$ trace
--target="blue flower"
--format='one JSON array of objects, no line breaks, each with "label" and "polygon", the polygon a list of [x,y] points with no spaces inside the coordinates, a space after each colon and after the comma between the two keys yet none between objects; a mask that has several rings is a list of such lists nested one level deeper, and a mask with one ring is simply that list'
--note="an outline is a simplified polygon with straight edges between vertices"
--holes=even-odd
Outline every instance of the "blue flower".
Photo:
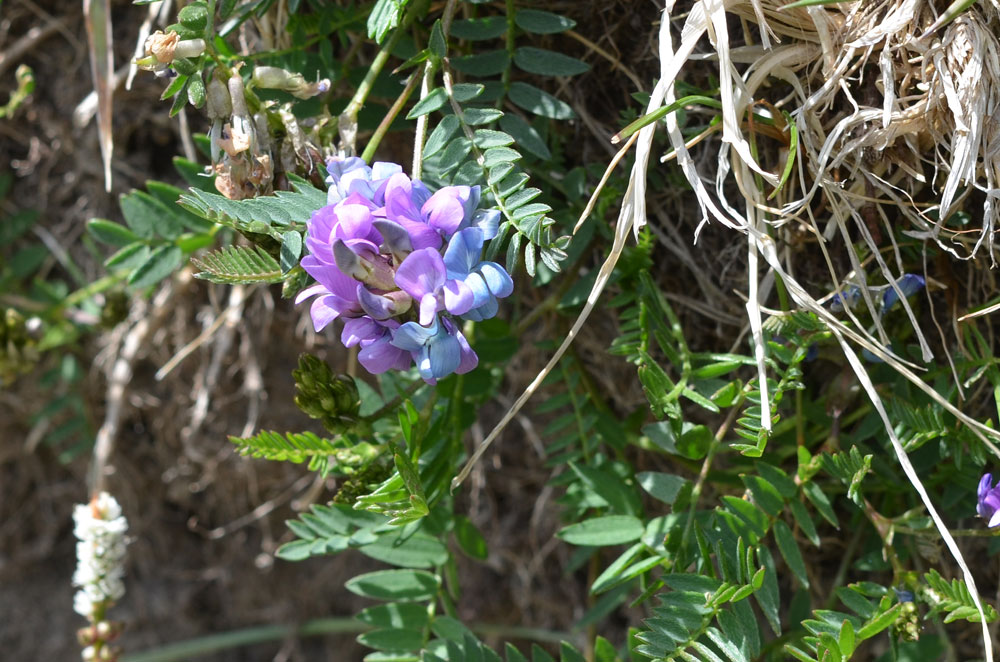
[{"label": "blue flower", "polygon": [[357,157],[328,159],[328,204],[311,215],[304,243],[308,253],[299,263],[318,283],[298,294],[297,303],[316,296],[310,312],[317,332],[339,317],[345,325],[341,340],[346,347],[359,347],[360,364],[373,373],[406,368],[416,359],[421,376],[430,383],[449,374],[471,371],[479,361],[457,326],[456,316],[479,321],[497,314],[497,298],[510,295],[514,285],[503,267],[480,259],[484,242],[497,236],[500,217],[498,210],[478,210],[482,195],[478,186],[446,186],[433,193],[419,180],[411,180],[398,164],[377,162],[370,166]]},{"label": "blue flower", "polygon": [[[847,308],[854,309],[861,299],[861,291],[858,286],[852,285],[843,288],[842,293],[834,296],[830,303],[830,309],[834,312],[839,312]],[[904,274],[894,282],[906,298],[925,288],[925,278],[915,274]],[[874,293],[882,292],[882,303],[880,315],[884,315],[900,300],[895,288],[890,285],[880,286],[867,288]]]},{"label": "blue flower", "polygon": [[987,526],[990,528],[1000,526],[1000,485],[993,486],[992,475],[986,472],[981,479],[978,488],[978,494],[977,511],[980,516],[988,520]]},{"label": "blue flower", "polygon": [[[913,274],[905,274],[895,282],[896,285],[906,298],[916,293],[925,287],[925,279],[919,275]],[[898,302],[899,297],[894,287],[889,287],[883,292],[882,305],[882,313],[883,315]]]},{"label": "blue flower", "polygon": [[385,185],[388,179],[394,174],[402,172],[402,167],[397,164],[385,162],[375,162],[370,168],[360,157],[334,158],[327,159],[326,165],[328,174],[326,181],[329,185],[328,194],[328,204],[333,205],[343,200],[353,193],[357,193],[378,206],[383,206]]},{"label": "blue flower", "polygon": [[447,270],[446,275],[448,279],[464,284],[472,292],[473,301],[469,310],[460,315],[465,319],[479,321],[491,318],[496,314],[498,307],[497,299],[509,296],[513,290],[513,281],[504,268],[495,262],[481,260],[481,253],[486,236],[482,227],[469,227],[456,233],[450,241],[444,255],[444,264]]},{"label": "blue flower", "polygon": [[458,316],[469,311],[475,303],[474,292],[462,281],[447,278],[446,265],[440,254],[434,248],[424,248],[412,252],[405,258],[396,271],[395,283],[415,301],[418,308],[420,325],[429,326],[433,318],[439,311],[445,310]]},{"label": "blue flower", "polygon": [[395,347],[410,352],[416,364],[421,377],[430,384],[453,373],[463,374],[473,370],[478,364],[478,358],[461,332],[448,320],[435,316],[429,326],[423,326],[414,322],[407,322],[392,332],[391,344]]}]

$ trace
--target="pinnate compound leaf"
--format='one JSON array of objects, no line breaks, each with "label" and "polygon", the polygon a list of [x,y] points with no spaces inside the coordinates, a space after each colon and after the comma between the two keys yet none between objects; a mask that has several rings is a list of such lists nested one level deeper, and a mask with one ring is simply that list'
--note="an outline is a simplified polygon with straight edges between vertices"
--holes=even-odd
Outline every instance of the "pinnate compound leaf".
[{"label": "pinnate compound leaf", "polygon": [[431,568],[445,563],[448,558],[448,549],[439,539],[426,534],[418,533],[405,537],[395,532],[390,532],[379,536],[377,540],[370,544],[360,547],[360,551],[371,558],[399,567],[410,568]]},{"label": "pinnate compound leaf", "polygon": [[357,642],[380,651],[403,652],[418,650],[423,645],[423,634],[420,630],[404,628],[377,628],[358,635]]},{"label": "pinnate compound leaf", "polygon": [[451,28],[451,35],[460,39],[475,40],[485,40],[497,38],[506,33],[507,27],[507,20],[505,16],[489,16],[487,17],[475,18],[453,21]]},{"label": "pinnate compound leaf", "polygon": [[297,265],[302,252],[303,240],[302,234],[294,230],[289,230],[282,235],[282,243],[279,256],[282,274],[286,274]]},{"label": "pinnate compound leaf", "polygon": [[405,8],[410,0],[377,0],[368,17],[367,24],[368,36],[381,44],[390,30],[398,26]]},{"label": "pinnate compound leaf", "polygon": [[455,519],[454,535],[462,551],[472,558],[480,560],[485,560],[488,556],[488,549],[486,541],[482,534],[467,517],[459,515]]},{"label": "pinnate compound leaf", "polygon": [[429,625],[430,617],[425,606],[414,603],[400,602],[375,605],[362,610],[355,618],[361,622],[376,627],[390,627],[414,629],[421,629]]},{"label": "pinnate compound leaf", "polygon": [[244,232],[267,233],[280,240],[282,232],[292,229],[303,230],[312,213],[327,204],[327,193],[310,185],[306,180],[290,174],[289,179],[294,187],[295,191],[276,191],[273,196],[264,196],[243,200],[231,200],[219,194],[192,188],[182,195],[178,201],[181,206],[200,217]]},{"label": "pinnate compound leaf", "polygon": [[422,99],[416,103],[406,116],[407,119],[415,119],[421,116],[428,114],[441,108],[447,103],[447,91],[443,88],[435,88]]},{"label": "pinnate compound leaf", "polygon": [[135,233],[125,226],[105,219],[94,218],[88,221],[87,225],[87,229],[90,234],[99,241],[117,247],[123,247],[139,239]]},{"label": "pinnate compound leaf", "polygon": [[201,270],[195,277],[217,283],[232,284],[275,283],[283,279],[283,270],[276,260],[264,250],[256,246],[226,246],[218,251],[206,254],[200,258],[192,258],[192,263]]},{"label": "pinnate compound leaf", "polygon": [[[925,590],[925,600],[932,605],[932,611],[945,613],[944,623],[948,623],[961,619],[976,623],[980,622],[980,616],[973,599],[965,583],[959,579],[952,579],[950,582],[933,569],[923,575],[928,586]],[[984,603],[983,608],[987,622],[994,622],[998,617],[997,612],[991,605]]]},{"label": "pinnate compound leaf", "polygon": [[781,519],[775,521],[773,529],[775,540],[782,555],[791,570],[805,587],[809,588],[809,581],[804,560],[790,527]]},{"label": "pinnate compound leaf", "polygon": [[643,472],[636,475],[637,483],[649,494],[655,498],[669,505],[673,504],[682,489],[689,481],[679,476],[658,472]]},{"label": "pinnate compound leaf", "polygon": [[482,77],[495,76],[501,74],[508,68],[510,61],[508,53],[502,49],[453,58],[450,63],[457,70],[468,75]]},{"label": "pinnate compound leaf", "polygon": [[441,151],[448,143],[455,134],[461,124],[455,115],[448,115],[443,118],[428,138],[424,148],[424,157],[428,158]]},{"label": "pinnate compound leaf", "polygon": [[538,158],[544,160],[551,160],[551,152],[537,130],[519,116],[515,114],[508,114],[500,118],[500,127],[506,132],[513,136],[517,145]]}]

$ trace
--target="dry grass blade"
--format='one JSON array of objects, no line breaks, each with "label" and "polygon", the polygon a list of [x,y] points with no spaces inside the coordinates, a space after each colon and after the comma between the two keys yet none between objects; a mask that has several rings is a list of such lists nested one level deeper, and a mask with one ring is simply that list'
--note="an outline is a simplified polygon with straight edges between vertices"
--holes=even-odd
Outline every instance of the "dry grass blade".
[{"label": "dry grass blade", "polygon": [[[546,365],[509,409],[501,420],[478,446],[451,484],[453,492],[462,484],[478,461],[500,433],[534,394],[546,377],[558,363],[588,318],[611,275],[624,247],[625,240],[631,230],[631,215],[623,221],[625,209],[623,204],[623,211],[615,230],[615,237],[611,252],[600,270],[583,309],[566,337]],[[610,162],[606,171],[578,222],[577,227],[588,217],[612,171],[640,137],[641,133],[633,136]]]},{"label": "dry grass blade", "polygon": [[114,85],[113,45],[111,18],[107,0],[84,0],[84,12],[87,31],[92,74],[94,84],[98,99],[98,126],[100,146],[104,169],[105,190],[110,192],[112,184],[111,163],[113,148],[112,123],[112,98]]},{"label": "dry grass blade", "polygon": [[[527,402],[565,353],[588,318],[606,286],[623,251],[628,235],[639,230],[646,222],[646,177],[655,124],[650,124],[634,134],[611,161],[576,225],[578,229],[590,213],[611,172],[633,144],[638,144],[636,156],[615,228],[611,251],[599,271],[586,303],[563,342],[545,366],[476,450],[452,482],[452,491],[458,488],[492,442]],[[674,62],[669,56],[671,52],[668,15],[673,3],[668,1],[659,33],[661,78],[651,93],[646,112],[651,112],[663,104],[671,87],[672,78],[666,75]]]}]

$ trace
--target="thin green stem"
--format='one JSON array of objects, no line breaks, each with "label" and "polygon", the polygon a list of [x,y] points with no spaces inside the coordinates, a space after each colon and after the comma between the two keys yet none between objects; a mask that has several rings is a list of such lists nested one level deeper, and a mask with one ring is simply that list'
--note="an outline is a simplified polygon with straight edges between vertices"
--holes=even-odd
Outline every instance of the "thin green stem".
[{"label": "thin green stem", "polygon": [[403,91],[391,107],[368,142],[361,158],[368,163],[371,162],[378,147],[381,141],[390,128],[390,126],[412,94],[415,88],[418,77],[414,74],[409,79]]},{"label": "thin green stem", "polygon": [[120,272],[107,275],[69,294],[64,300],[59,303],[58,308],[66,308],[74,306],[83,301],[114,286],[124,279],[125,272]]},{"label": "thin green stem", "polygon": [[397,396],[374,412],[361,418],[362,422],[371,423],[378,420],[390,412],[394,410],[407,398],[420,388],[426,385],[423,381],[416,381],[408,386],[405,391]]},{"label": "thin green stem", "polygon": [[507,22],[506,39],[505,45],[508,56],[508,66],[504,69],[501,80],[502,82],[504,93],[496,102],[496,107],[500,108],[507,93],[510,87],[512,66],[516,45],[515,41],[516,29],[515,17],[517,11],[514,0],[505,0],[505,13]]},{"label": "thin green stem", "polygon": [[370,64],[369,68],[350,101],[338,118],[338,127],[342,143],[341,147],[351,152],[354,151],[357,129],[357,116],[367,99],[377,77],[382,71],[390,56],[391,52],[417,14],[417,8],[427,3],[417,3],[406,13],[400,23]]},{"label": "thin green stem", "polygon": [[718,429],[710,445],[690,497],[690,502],[687,519],[682,537],[680,549],[685,550],[693,528],[694,518],[701,495],[715,456],[721,447],[723,439],[742,409],[742,404],[749,390],[749,385],[741,393],[739,399],[732,405],[726,419]]}]

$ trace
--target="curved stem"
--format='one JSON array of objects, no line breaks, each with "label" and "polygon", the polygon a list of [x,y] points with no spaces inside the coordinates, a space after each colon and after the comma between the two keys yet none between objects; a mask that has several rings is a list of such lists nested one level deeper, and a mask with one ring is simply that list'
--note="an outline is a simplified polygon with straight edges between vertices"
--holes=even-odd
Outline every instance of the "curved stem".
[{"label": "curved stem", "polygon": [[370,423],[378,420],[390,412],[396,409],[404,400],[415,392],[421,387],[427,385],[422,381],[416,381],[411,384],[400,394],[374,412],[361,418],[362,421]]},{"label": "curved stem", "polygon": [[745,387],[738,400],[733,404],[726,419],[718,429],[714,436],[702,465],[701,470],[692,491],[687,519],[681,541],[680,550],[685,549],[693,529],[694,518],[700,496],[715,456],[722,444],[722,440],[730,427],[741,411],[743,402],[750,387]]},{"label": "curved stem", "polygon": [[411,96],[415,88],[418,77],[414,74],[409,79],[403,91],[391,107],[368,142],[361,158],[367,163],[371,163],[378,146],[402,108]]}]

